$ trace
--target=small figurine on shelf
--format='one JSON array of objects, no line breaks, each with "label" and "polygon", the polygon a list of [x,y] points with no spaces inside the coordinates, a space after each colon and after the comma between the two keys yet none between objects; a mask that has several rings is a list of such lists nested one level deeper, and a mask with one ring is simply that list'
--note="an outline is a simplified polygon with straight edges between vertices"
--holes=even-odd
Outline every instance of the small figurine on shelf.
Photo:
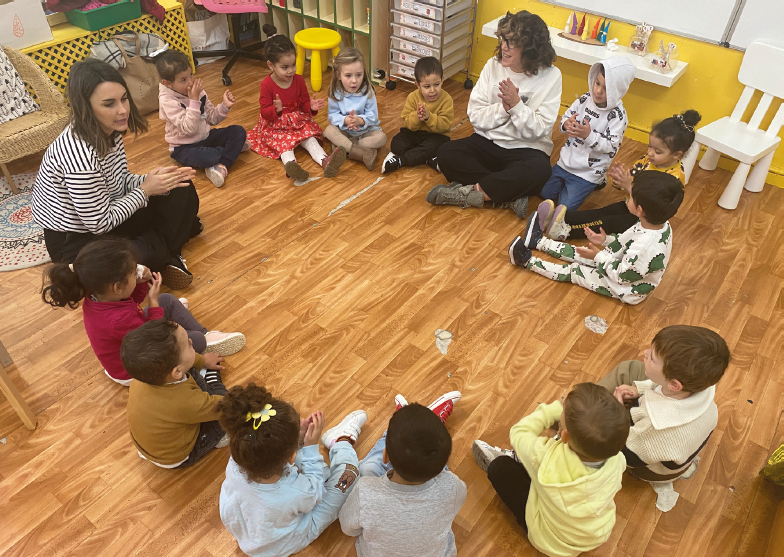
[{"label": "small figurine on shelf", "polygon": [[609,29],[610,24],[609,20],[605,18],[604,23],[601,28],[599,35],[597,38],[603,45],[607,42],[607,37]]},{"label": "small figurine on shelf", "polygon": [[597,39],[598,34],[600,25],[601,23],[601,18],[599,18],[596,23],[591,34],[591,39]]},{"label": "small figurine on shelf", "polygon": [[584,14],[581,22],[577,30],[576,34],[582,36],[584,32],[586,25],[586,14]]},{"label": "small figurine on shelf", "polygon": [[574,12],[571,12],[567,20],[566,24],[564,28],[564,33],[569,34],[571,33],[572,23]]},{"label": "small figurine on shelf", "polygon": [[629,51],[640,56],[644,56],[647,51],[647,45],[651,34],[654,28],[644,22],[636,26],[636,33],[631,38],[629,47]]},{"label": "small figurine on shelf", "polygon": [[666,47],[661,39],[659,49],[654,54],[651,63],[658,72],[663,73],[668,73],[677,67],[679,56],[676,45],[672,42]]},{"label": "small figurine on shelf", "polygon": [[570,34],[575,35],[577,34],[578,24],[576,13],[575,15],[573,11],[573,20],[570,32]]}]

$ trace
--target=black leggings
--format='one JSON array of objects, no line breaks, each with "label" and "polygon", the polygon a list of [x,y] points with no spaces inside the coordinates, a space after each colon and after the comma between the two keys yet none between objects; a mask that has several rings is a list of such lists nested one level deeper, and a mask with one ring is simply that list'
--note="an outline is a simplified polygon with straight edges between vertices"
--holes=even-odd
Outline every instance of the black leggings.
[{"label": "black leggings", "polygon": [[491,462],[487,470],[488,478],[499,496],[513,514],[518,522],[527,533],[528,528],[526,523],[525,512],[531,484],[531,478],[523,465],[508,456],[500,456]]},{"label": "black leggings", "polygon": [[584,227],[588,227],[598,233],[601,227],[607,234],[621,234],[636,224],[639,219],[629,211],[625,200],[598,209],[588,210],[567,211],[564,218],[564,222],[571,227],[569,238],[576,239],[585,239]]},{"label": "black leggings", "polygon": [[[162,271],[174,256],[180,256],[182,248],[188,240],[200,231],[200,223],[197,215],[199,208],[199,198],[192,181],[189,186],[172,189],[169,195],[151,196],[147,206],[138,210],[128,219],[104,235],[125,237],[130,240],[140,258],[138,262],[157,272]],[[104,236],[90,233],[64,232],[44,228],[44,236],[47,249],[53,262],[73,263],[80,250],[87,244]]]},{"label": "black leggings", "polygon": [[494,203],[501,203],[515,200],[525,196],[539,195],[544,185],[550,178],[552,172],[549,155],[537,149],[526,148],[506,149],[488,139],[475,133],[469,137],[444,143],[438,150],[438,165],[447,180],[467,185],[479,184],[482,189]]}]

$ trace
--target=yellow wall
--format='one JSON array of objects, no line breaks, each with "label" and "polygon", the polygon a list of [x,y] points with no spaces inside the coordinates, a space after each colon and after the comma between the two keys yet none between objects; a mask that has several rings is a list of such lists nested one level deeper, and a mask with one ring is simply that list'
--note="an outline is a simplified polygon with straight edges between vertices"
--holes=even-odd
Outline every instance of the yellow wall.
[{"label": "yellow wall", "polygon": [[[650,43],[658,45],[661,38],[666,44],[672,41],[678,46],[681,60],[690,63],[686,73],[670,88],[635,80],[623,100],[630,122],[625,136],[645,143],[653,122],[688,109],[697,109],[703,117],[702,126],[731,113],[743,89],[736,79],[744,53],[700,41],[654,31]],[[550,26],[563,28],[571,10],[533,0],[478,0],[478,6],[474,56],[472,64],[472,76],[475,81],[485,63],[493,54],[497,41],[481,34],[482,25],[509,11],[527,10],[540,16]],[[588,65],[560,58],[555,62],[563,76],[563,92],[562,103],[566,108],[577,97],[588,90],[587,78]],[[767,182],[784,188],[784,147],[778,149],[773,161]],[[612,21],[608,38],[619,38],[620,49],[625,47],[633,33],[634,26]],[[766,128],[779,106],[780,101],[775,101],[761,127]],[[734,169],[737,163],[722,157],[720,167]],[[588,20],[592,29],[596,18],[589,15]],[[784,67],[770,70],[784,72]]]}]

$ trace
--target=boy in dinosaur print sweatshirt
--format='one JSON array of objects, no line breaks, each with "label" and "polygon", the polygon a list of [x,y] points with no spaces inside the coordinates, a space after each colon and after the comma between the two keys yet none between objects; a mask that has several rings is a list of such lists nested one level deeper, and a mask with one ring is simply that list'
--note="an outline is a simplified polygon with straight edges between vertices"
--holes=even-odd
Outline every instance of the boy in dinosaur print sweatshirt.
[{"label": "boy in dinosaur print sweatshirt", "polygon": [[[675,215],[683,199],[683,189],[679,180],[671,175],[654,171],[644,171],[635,176],[627,208],[640,219],[633,227],[618,235],[606,235],[603,229],[598,234],[586,228],[586,235],[591,243],[588,247],[579,247],[545,238],[542,233],[543,226],[536,211],[530,217],[523,237],[519,236],[510,244],[509,253],[512,263],[556,281],[573,283],[603,295],[616,298],[627,304],[638,304],[648,296],[660,282],[669,260],[672,241],[672,231],[668,219]],[[532,256],[531,249],[536,249],[569,263],[557,264]]]}]

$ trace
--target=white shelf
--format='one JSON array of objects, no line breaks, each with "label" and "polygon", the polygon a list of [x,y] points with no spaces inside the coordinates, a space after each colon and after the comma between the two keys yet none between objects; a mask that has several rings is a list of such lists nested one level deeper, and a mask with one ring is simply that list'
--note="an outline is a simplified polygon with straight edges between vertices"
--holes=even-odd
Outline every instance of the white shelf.
[{"label": "white shelf", "polygon": [[[660,73],[651,67],[652,53],[643,57],[632,54],[628,52],[625,45],[619,45],[617,50],[609,51],[603,46],[584,44],[568,40],[557,35],[563,30],[549,26],[552,43],[557,56],[567,59],[590,65],[610,57],[619,55],[628,57],[636,67],[635,78],[644,81],[667,87],[671,87],[686,71],[689,64],[680,60],[675,70],[665,74]],[[482,34],[489,37],[496,38],[495,32],[501,17],[483,25]]]}]

